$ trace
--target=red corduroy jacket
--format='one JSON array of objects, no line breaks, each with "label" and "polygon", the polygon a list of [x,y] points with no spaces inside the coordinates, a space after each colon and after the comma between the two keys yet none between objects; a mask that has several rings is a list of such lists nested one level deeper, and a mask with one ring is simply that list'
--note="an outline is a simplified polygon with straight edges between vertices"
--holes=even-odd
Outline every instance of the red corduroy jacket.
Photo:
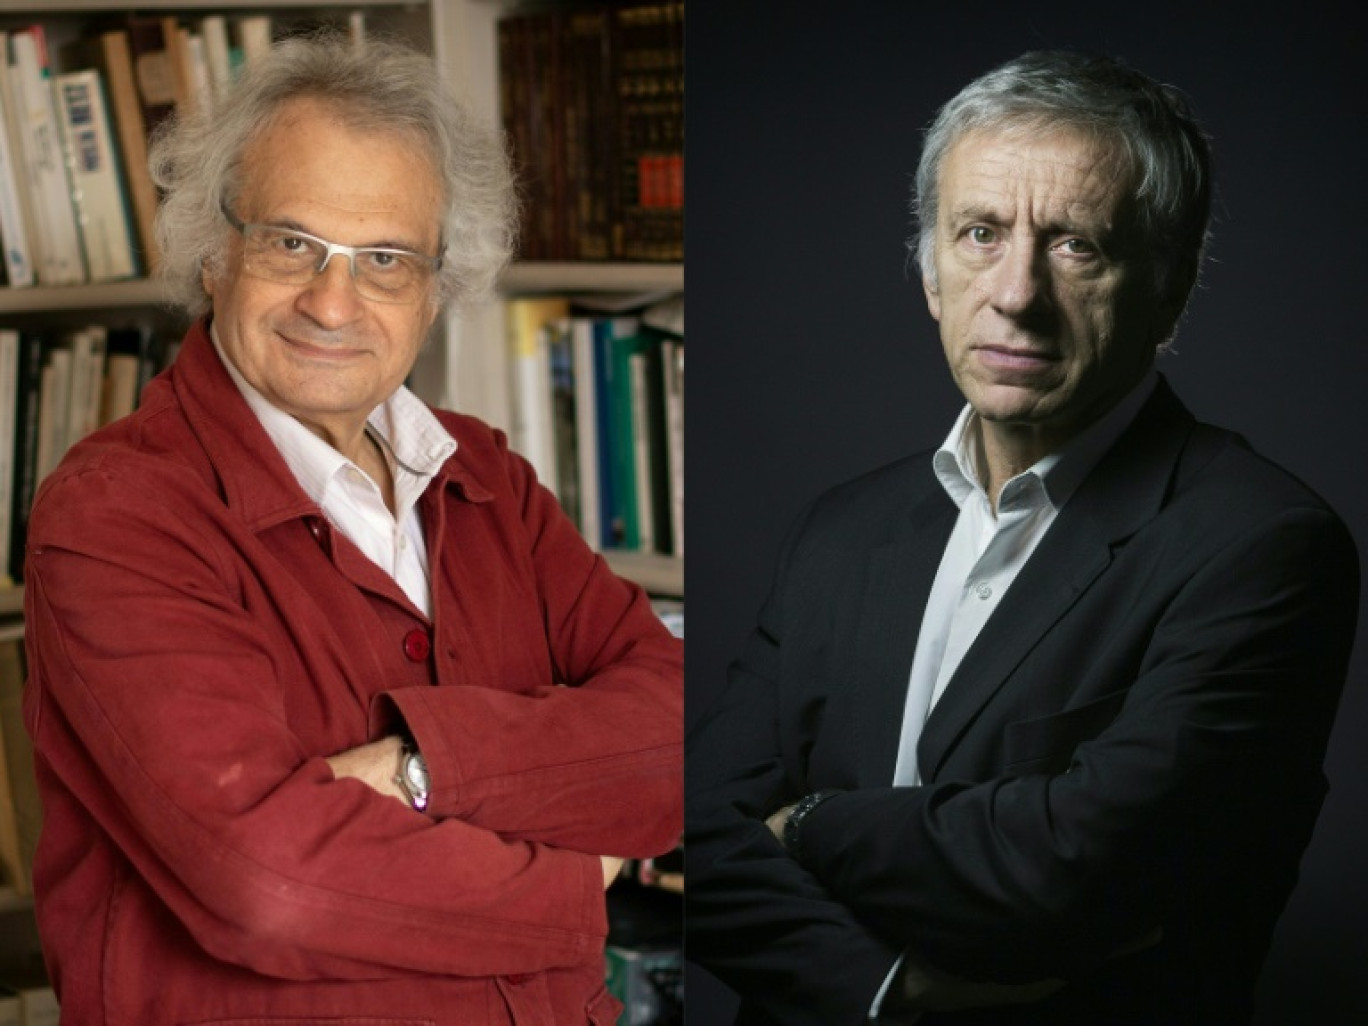
[{"label": "red corduroy jacket", "polygon": [[[606,915],[599,855],[642,856],[670,848],[679,836],[681,803],[682,645],[661,627],[639,589],[613,576],[497,432],[466,416],[438,414],[459,445],[421,500],[434,589],[431,621],[307,499],[225,372],[201,324],[191,329],[175,366],[148,387],[139,412],[80,443],[42,486],[32,512],[25,580],[29,672],[24,714],[35,745],[45,821],[34,870],[39,929],[67,1024],[129,1026],[184,1023],[519,1024],[613,1023],[618,1006],[602,987]],[[431,768],[431,808],[421,815],[353,780],[336,780],[324,758],[403,727],[411,731]]]}]

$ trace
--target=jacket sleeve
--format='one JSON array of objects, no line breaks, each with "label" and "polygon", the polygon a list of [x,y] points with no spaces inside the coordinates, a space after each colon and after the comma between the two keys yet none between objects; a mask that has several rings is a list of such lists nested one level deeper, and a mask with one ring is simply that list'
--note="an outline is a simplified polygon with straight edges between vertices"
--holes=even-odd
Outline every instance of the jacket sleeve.
[{"label": "jacket sleeve", "polygon": [[430,814],[463,820],[512,838],[531,839],[592,853],[643,858],[672,848],[682,832],[683,752],[683,644],[665,629],[640,588],[615,576],[601,557],[590,549],[524,459],[498,446],[511,504],[517,507],[531,576],[539,594],[555,684],[550,686],[405,688],[387,692],[373,712],[373,733],[383,733],[397,708],[428,764],[432,785]]},{"label": "jacket sleeve", "polygon": [[[923,787],[858,790],[830,799],[804,821],[803,865],[878,934],[932,956],[938,965],[977,978],[1008,980],[1083,973],[1242,873],[1245,905],[1259,905],[1263,892],[1276,892],[1277,906],[1256,914],[1276,916],[1325,793],[1321,762],[1355,633],[1359,560],[1343,524],[1324,509],[1301,507],[1266,516],[1231,539],[1183,582],[1156,620],[1136,679],[1115,681],[1125,699],[1111,724],[1078,746],[1062,768],[976,782],[938,781]],[[1229,918],[1255,914],[1250,908],[1230,907]]]},{"label": "jacket sleeve", "polygon": [[741,659],[732,668],[727,689],[690,732],[687,745],[689,776],[686,804],[686,899],[689,955],[743,995],[748,1004],[787,1026],[857,1026],[865,1021],[879,991],[900,950],[864,925],[845,901],[789,856],[767,828],[766,817],[807,790],[805,781],[793,779],[793,741],[780,737],[778,652],[790,625],[785,601],[796,542],[791,540],[781,558],[776,584]]},{"label": "jacket sleeve", "polygon": [[[237,568],[213,525],[212,495],[165,470],[166,480],[129,480],[97,467],[49,481],[34,508],[26,573],[26,608],[30,678],[25,711],[43,776],[69,792],[204,949],[223,960],[286,979],[364,978],[391,971],[493,976],[584,963],[599,956],[606,930],[600,858],[498,833],[453,817],[434,822],[352,780],[335,780],[328,764],[293,735],[269,629],[242,603]],[[90,829],[86,824],[49,823],[49,834]]]}]

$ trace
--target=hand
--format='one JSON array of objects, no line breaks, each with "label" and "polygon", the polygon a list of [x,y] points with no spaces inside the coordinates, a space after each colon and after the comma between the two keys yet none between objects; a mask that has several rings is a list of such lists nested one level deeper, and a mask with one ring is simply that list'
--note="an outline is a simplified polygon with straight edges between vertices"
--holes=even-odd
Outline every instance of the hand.
[{"label": "hand", "polygon": [[600,856],[604,875],[604,890],[608,890],[618,878],[625,859],[608,856]]},{"label": "hand", "polygon": [[784,830],[796,802],[780,809],[767,818],[766,824],[775,838],[782,844],[784,843]]},{"label": "hand", "polygon": [[326,758],[336,779],[350,778],[361,781],[380,794],[395,798],[411,809],[410,799],[397,782],[403,756],[402,740],[397,736],[390,736]]}]

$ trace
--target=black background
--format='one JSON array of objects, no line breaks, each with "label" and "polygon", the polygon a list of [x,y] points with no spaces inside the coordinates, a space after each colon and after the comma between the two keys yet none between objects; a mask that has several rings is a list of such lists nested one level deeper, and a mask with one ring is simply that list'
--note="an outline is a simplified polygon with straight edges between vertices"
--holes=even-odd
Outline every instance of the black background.
[{"label": "black background", "polygon": [[[1187,92],[1214,144],[1217,190],[1213,246],[1174,352],[1158,364],[1198,417],[1243,432],[1258,449],[1302,477],[1334,505],[1368,551],[1368,433],[1364,426],[1368,242],[1364,228],[1368,83],[1363,33],[1327,6],[1177,3],[932,4],[868,0],[820,4],[695,2],[687,12],[689,369],[687,486],[688,714],[691,723],[719,690],[767,588],[779,540],[803,503],[827,486],[906,453],[940,444],[959,406],[905,244],[910,233],[909,192],[923,131],[939,105],[983,71],[1029,48],[1066,47],[1110,53]],[[1332,787],[1296,892],[1277,933],[1260,992],[1260,1025],[1368,1023],[1368,754],[1365,750],[1368,648],[1360,617],[1360,642],[1326,764]],[[732,998],[700,970],[689,967],[688,1022],[695,1026],[728,1023]]]}]

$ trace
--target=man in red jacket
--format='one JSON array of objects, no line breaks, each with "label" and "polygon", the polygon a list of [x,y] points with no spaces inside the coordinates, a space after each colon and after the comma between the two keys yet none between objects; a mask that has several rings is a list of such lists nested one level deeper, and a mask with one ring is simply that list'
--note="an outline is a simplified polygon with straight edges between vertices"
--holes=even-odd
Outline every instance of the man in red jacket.
[{"label": "man in red jacket", "polygon": [[140,411],[80,444],[42,487],[32,514],[25,579],[31,680],[25,706],[47,818],[34,869],[40,931],[66,1022],[113,1025],[193,1022],[614,1023],[619,1007],[603,988],[604,893],[623,859],[668,850],[680,831],[681,652],[638,589],[613,576],[498,432],[468,417],[429,410],[402,386],[442,305],[487,293],[510,248],[510,187],[503,153],[443,92],[429,60],[400,48],[321,41],[284,44],[208,115],[187,119],[154,147],[153,168],[166,196],[157,223],[168,281],[196,320],[173,367],[147,388]]}]

